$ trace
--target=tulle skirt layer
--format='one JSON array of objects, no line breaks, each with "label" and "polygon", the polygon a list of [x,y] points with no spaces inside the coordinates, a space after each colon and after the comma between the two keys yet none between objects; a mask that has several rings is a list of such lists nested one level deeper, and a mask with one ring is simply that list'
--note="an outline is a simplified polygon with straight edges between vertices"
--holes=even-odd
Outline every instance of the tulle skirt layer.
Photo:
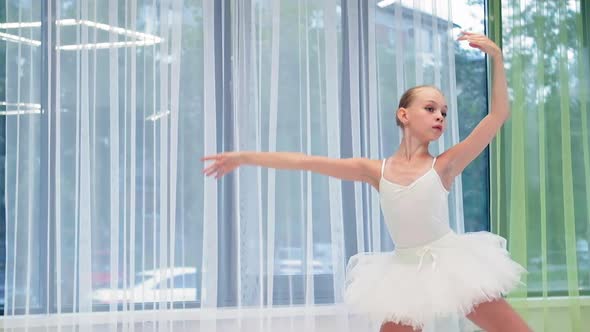
[{"label": "tulle skirt layer", "polygon": [[467,315],[479,303],[500,298],[520,284],[520,276],[526,272],[524,268],[512,260],[507,252],[505,239],[489,232],[458,234],[451,232],[441,238],[427,245],[413,248],[396,249],[390,253],[364,253],[353,256],[348,262],[344,297],[347,304],[357,311],[368,313],[372,318],[382,322],[389,321],[412,326],[421,329],[426,321],[449,315]]}]

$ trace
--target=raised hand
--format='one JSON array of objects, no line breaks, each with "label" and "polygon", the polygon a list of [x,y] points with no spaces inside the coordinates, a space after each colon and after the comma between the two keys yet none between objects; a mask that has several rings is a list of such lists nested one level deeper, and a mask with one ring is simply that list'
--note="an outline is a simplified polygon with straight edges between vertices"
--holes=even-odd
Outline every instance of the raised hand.
[{"label": "raised hand", "polygon": [[215,175],[215,179],[218,179],[240,166],[242,163],[241,152],[228,152],[219,154],[207,156],[200,159],[203,161],[213,161],[213,163],[204,169],[203,172],[206,176],[211,176]]},{"label": "raised hand", "polygon": [[463,31],[457,40],[460,41],[467,41],[471,47],[479,49],[486,53],[494,58],[502,58],[502,52],[500,48],[492,41],[486,36],[481,34]]}]

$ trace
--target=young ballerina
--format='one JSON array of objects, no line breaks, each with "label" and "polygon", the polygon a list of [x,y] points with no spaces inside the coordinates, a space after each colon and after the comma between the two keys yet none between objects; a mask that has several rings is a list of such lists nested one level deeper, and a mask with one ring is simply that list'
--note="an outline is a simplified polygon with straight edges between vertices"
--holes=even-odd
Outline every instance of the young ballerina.
[{"label": "young ballerina", "polygon": [[354,255],[348,264],[344,294],[346,303],[370,314],[381,322],[381,332],[420,331],[426,322],[434,318],[455,314],[466,316],[485,331],[530,331],[528,326],[502,297],[518,285],[524,269],[510,258],[503,238],[487,232],[456,234],[449,228],[448,193],[454,178],[483,151],[510,115],[502,51],[484,35],[465,32],[457,39],[467,41],[471,47],[480,49],[492,58],[493,74],[491,111],[466,139],[436,157],[429,155],[428,144],[441,136],[445,128],[447,108],[444,96],[437,88],[430,86],[419,86],[406,91],[401,98],[396,114],[396,121],[403,131],[403,137],[397,153],[382,161],[363,158],[338,159],[287,152],[264,153],[254,152],[230,152],[204,157],[203,161],[214,161],[202,171],[208,176],[220,177],[242,165],[253,165],[273,168],[311,171],[345,180],[366,182],[378,190],[385,222],[395,245],[393,253]]}]

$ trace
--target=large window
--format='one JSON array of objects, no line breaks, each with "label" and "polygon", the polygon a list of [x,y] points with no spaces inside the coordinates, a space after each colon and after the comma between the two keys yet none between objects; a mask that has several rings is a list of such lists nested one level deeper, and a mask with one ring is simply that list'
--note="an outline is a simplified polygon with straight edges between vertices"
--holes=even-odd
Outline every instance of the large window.
[{"label": "large window", "polygon": [[[326,207],[334,194],[326,177],[277,173],[275,177],[249,169],[238,182],[230,178],[222,182],[215,197],[205,195],[205,181],[197,175],[200,156],[205,154],[199,134],[211,129],[203,120],[208,98],[204,79],[210,59],[215,70],[216,150],[245,149],[288,149],[324,155],[332,153],[329,144],[319,144],[331,135],[327,119],[340,120],[339,147],[341,156],[372,155],[368,139],[356,148],[350,133],[356,131],[350,95],[356,88],[360,106],[376,101],[380,128],[370,128],[367,114],[359,114],[360,124],[387,137],[377,149],[380,158],[393,152],[396,134],[394,110],[401,87],[418,84],[416,58],[425,81],[431,81],[448,90],[456,76],[456,103],[458,134],[462,140],[487,112],[486,64],[482,53],[449,43],[446,37],[461,28],[484,31],[484,1],[453,2],[453,11],[470,13],[446,21],[443,9],[428,11],[396,7],[370,10],[364,5],[349,7],[350,0],[339,2],[334,17],[326,17],[322,6],[310,0],[303,6],[291,1],[281,2],[279,85],[270,82],[273,72],[272,6],[263,1],[253,1],[253,18],[262,22],[253,33],[243,24],[239,10],[250,11],[249,2],[215,1],[214,40],[207,47],[202,1],[183,1],[182,37],[176,40],[179,17],[161,17],[160,1],[138,1],[131,11],[122,0],[112,12],[102,1],[89,1],[87,8],[72,0],[48,2],[10,1],[0,7],[0,23],[32,23],[26,26],[2,25],[0,47],[0,111],[0,188],[2,200],[0,216],[0,300],[10,293],[12,313],[30,313],[76,312],[85,306],[97,311],[128,305],[141,309],[157,307],[164,291],[175,295],[174,307],[199,307],[206,299],[202,292],[207,282],[203,262],[208,256],[202,244],[208,240],[204,215],[207,202],[219,200],[219,221],[214,232],[218,237],[218,306],[255,303],[256,293],[266,293],[269,289],[247,289],[272,268],[274,304],[305,304],[308,270],[314,285],[312,296],[316,304],[335,302],[335,261],[329,221],[335,218]],[[486,152],[462,173],[462,216],[466,231],[489,230],[488,187],[488,156]],[[344,249],[348,257],[360,250],[353,238],[355,220],[372,217],[356,213],[369,210],[369,189],[358,193],[350,183],[341,184]],[[20,152],[21,164],[4,180],[5,168],[7,149],[5,138],[15,128],[21,128]],[[275,219],[273,259],[260,263],[258,255],[267,255],[268,246],[258,243],[269,219]],[[16,178],[30,188],[8,217],[4,203],[11,201]],[[449,79],[436,81],[434,71],[441,66],[437,55],[445,53],[445,62],[454,56],[454,68],[448,66]],[[399,38],[412,47],[400,60],[405,68],[403,77],[394,75],[400,62],[395,60]],[[277,199],[271,216],[267,214],[271,179],[276,182]],[[26,252],[30,260],[17,261],[4,253],[6,246]],[[239,141],[275,126],[282,135]],[[5,221],[16,213],[29,219],[17,229]],[[305,220],[313,220],[313,243],[306,247]],[[333,72],[340,80],[330,81],[325,67],[329,55],[334,56]],[[281,112],[275,123],[268,114],[277,95]],[[251,78],[245,70],[253,64],[258,68],[260,81]],[[21,84],[4,88],[8,76],[14,83],[19,75],[27,77]],[[23,266],[12,270],[5,290],[6,265]],[[264,227],[238,222],[249,218],[259,220]],[[238,109],[239,105],[254,105],[261,113]],[[7,243],[6,230],[23,240]],[[342,112],[335,116],[328,106],[339,103]],[[307,102],[310,114],[323,114],[307,118],[302,111]],[[399,29],[420,19],[419,28]],[[257,42],[247,46],[242,45],[255,33]],[[177,54],[182,54],[181,68],[175,67]],[[313,203],[310,207],[306,194],[314,192]],[[236,84],[256,91],[232,89]],[[280,196],[281,188],[289,188],[288,196]],[[173,269],[159,270],[163,261]],[[353,56],[350,44],[356,45],[358,53]],[[369,43],[374,43],[374,52],[366,50]],[[325,29],[331,18],[334,30]],[[392,24],[398,18],[409,24]],[[204,50],[212,46],[214,53],[206,54]],[[92,231],[84,223],[91,219]],[[374,65],[375,73],[364,71]],[[92,258],[86,263],[80,254]]]}]

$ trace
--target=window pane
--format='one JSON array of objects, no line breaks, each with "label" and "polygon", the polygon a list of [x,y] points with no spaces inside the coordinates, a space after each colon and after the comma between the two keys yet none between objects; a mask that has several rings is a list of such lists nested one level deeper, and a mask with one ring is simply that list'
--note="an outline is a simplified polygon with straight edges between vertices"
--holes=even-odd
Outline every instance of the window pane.
[{"label": "window pane", "polygon": [[[459,118],[459,135],[461,140],[465,139],[488,112],[487,77],[486,63],[484,53],[468,46],[464,43],[455,43],[455,64],[457,84],[457,97]],[[463,184],[463,204],[465,232],[490,230],[489,217],[489,149],[487,149],[463,171],[461,177]],[[485,24],[485,1],[453,1],[453,22],[459,26],[455,30],[455,37],[462,30],[484,33],[486,29]]]}]

